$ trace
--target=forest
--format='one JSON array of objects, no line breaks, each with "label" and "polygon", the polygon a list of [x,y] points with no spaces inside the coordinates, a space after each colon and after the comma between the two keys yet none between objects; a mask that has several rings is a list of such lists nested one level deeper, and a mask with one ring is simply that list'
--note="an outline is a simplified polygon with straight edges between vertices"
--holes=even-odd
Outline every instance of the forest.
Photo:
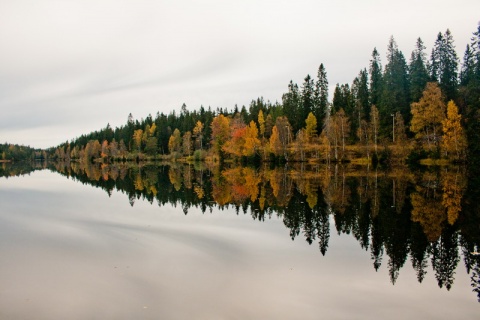
[{"label": "forest", "polygon": [[[314,77],[308,74],[300,85],[291,80],[280,102],[265,101],[262,97],[252,100],[249,106],[235,107],[231,110],[219,107],[214,110],[202,106],[191,111],[184,103],[179,112],[174,110],[167,114],[161,113],[138,120],[130,113],[125,125],[113,128],[108,123],[105,128],[75,138],[47,150],[47,156],[52,159],[67,161],[94,161],[108,163],[118,160],[137,161],[162,159],[175,160],[179,159],[253,162],[343,162],[366,163],[394,163],[417,162],[423,159],[432,159],[438,163],[476,163],[480,139],[480,26],[478,26],[465,50],[461,64],[456,51],[453,36],[449,30],[439,33],[428,56],[423,40],[418,38],[408,61],[392,35],[387,46],[386,62],[383,67],[379,51],[374,48],[367,68],[361,70],[351,83],[336,84],[332,99],[329,99],[327,72],[322,62]],[[5,153],[3,159],[9,159]]]}]

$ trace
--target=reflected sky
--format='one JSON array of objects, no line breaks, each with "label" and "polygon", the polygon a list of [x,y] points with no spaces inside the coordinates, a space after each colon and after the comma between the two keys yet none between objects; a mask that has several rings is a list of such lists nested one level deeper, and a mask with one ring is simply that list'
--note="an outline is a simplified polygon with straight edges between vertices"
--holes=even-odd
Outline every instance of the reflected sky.
[{"label": "reflected sky", "polygon": [[132,208],[124,194],[115,191],[110,197],[104,191],[67,179],[57,174],[45,170],[34,172],[30,175],[0,180],[0,319],[7,319],[244,319],[370,319],[441,318],[472,319],[477,317],[480,307],[471,291],[469,276],[460,262],[451,291],[439,288],[432,274],[427,275],[423,283],[418,283],[410,262],[406,263],[395,285],[390,284],[386,265],[375,272],[370,256],[352,236],[338,235],[332,223],[329,251],[325,257],[320,254],[315,243],[310,246],[300,237],[292,241],[282,221],[275,216],[264,221],[253,220],[250,215],[236,214],[234,209],[215,209],[209,214],[192,207],[185,216],[180,206],[151,204],[146,201],[137,201]]}]

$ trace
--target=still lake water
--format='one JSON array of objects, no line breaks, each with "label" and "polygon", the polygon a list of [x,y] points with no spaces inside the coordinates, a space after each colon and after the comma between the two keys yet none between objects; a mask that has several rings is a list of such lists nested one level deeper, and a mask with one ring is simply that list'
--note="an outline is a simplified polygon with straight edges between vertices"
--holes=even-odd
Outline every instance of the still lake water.
[{"label": "still lake water", "polygon": [[[453,319],[479,319],[480,307],[477,298],[479,259],[470,253],[478,249],[479,223],[464,231],[461,226],[472,218],[445,207],[437,225],[417,204],[433,207],[431,199],[439,199],[446,205],[443,194],[431,196],[431,189],[448,194],[447,181],[459,181],[458,170],[453,176],[443,173],[422,175],[420,189],[413,184],[409,174],[361,174],[333,171],[329,179],[315,183],[319,177],[306,179],[307,173],[259,171],[224,171],[178,167],[142,168],[62,168],[39,170],[23,175],[0,179],[0,319]],[[467,183],[461,184],[459,194],[466,194]]]}]

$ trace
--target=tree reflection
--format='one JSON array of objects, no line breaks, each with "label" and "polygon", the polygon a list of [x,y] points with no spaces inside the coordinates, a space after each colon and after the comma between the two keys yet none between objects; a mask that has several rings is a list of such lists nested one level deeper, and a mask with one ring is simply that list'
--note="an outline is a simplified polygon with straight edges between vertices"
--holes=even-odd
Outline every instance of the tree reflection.
[{"label": "tree reflection", "polygon": [[332,165],[307,165],[275,167],[209,166],[202,163],[189,164],[137,165],[119,163],[108,165],[71,163],[57,163],[52,169],[74,179],[103,189],[110,194],[114,189],[127,194],[129,203],[133,206],[139,198],[161,206],[168,203],[180,206],[186,215],[191,207],[199,208],[203,213],[216,207],[221,209],[233,207],[237,213],[250,214],[253,219],[263,221],[274,215],[281,219],[288,229],[292,240],[301,237],[309,244],[317,243],[322,255],[326,255],[329,247],[330,233],[333,229],[339,234],[351,234],[359,243],[361,248],[370,254],[375,270],[379,269],[385,259],[391,281],[394,285],[400,277],[400,271],[409,259],[420,283],[428,274],[429,261],[439,287],[449,290],[454,282],[454,277],[460,258],[460,247],[467,271],[471,277],[473,291],[480,297],[480,264],[478,256],[471,254],[480,248],[480,236],[478,230],[480,216],[478,178],[467,180],[465,168],[445,168],[420,172],[412,172],[403,167],[382,171],[367,167],[355,168],[338,164]]}]

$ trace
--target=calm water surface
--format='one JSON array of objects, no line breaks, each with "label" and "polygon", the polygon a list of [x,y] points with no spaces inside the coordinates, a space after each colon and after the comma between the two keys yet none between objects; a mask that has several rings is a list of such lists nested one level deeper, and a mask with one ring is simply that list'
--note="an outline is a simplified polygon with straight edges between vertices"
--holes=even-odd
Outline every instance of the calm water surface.
[{"label": "calm water surface", "polygon": [[[183,180],[178,190],[168,189],[159,182],[163,173],[158,173],[155,192],[157,199],[137,195],[134,200],[126,188],[96,188],[52,171],[42,170],[26,175],[0,179],[0,319],[407,319],[479,319],[480,307],[472,283],[474,270],[468,273],[460,247],[453,272],[454,280],[439,287],[438,272],[432,269],[433,260],[425,259],[424,275],[420,284],[410,253],[399,270],[391,271],[396,261],[388,256],[388,245],[382,246],[383,262],[372,258],[372,243],[365,245],[349,232],[338,231],[339,218],[332,210],[323,224],[328,226],[328,248],[323,256],[317,237],[305,236],[305,226],[296,234],[287,211],[272,209],[262,218],[258,218],[256,203],[261,202],[261,190],[250,206],[227,204],[218,205],[209,198],[207,210],[200,205],[189,205],[187,215],[183,201],[158,203],[159,193],[185,193],[184,187],[190,183]],[[175,178],[169,170],[171,184],[175,187]],[[374,238],[374,229],[368,231],[367,237]],[[242,192],[234,188],[228,190],[233,194]],[[130,171],[125,176],[136,180]],[[292,190],[303,189],[294,185]],[[436,250],[434,245],[428,252]]]}]

